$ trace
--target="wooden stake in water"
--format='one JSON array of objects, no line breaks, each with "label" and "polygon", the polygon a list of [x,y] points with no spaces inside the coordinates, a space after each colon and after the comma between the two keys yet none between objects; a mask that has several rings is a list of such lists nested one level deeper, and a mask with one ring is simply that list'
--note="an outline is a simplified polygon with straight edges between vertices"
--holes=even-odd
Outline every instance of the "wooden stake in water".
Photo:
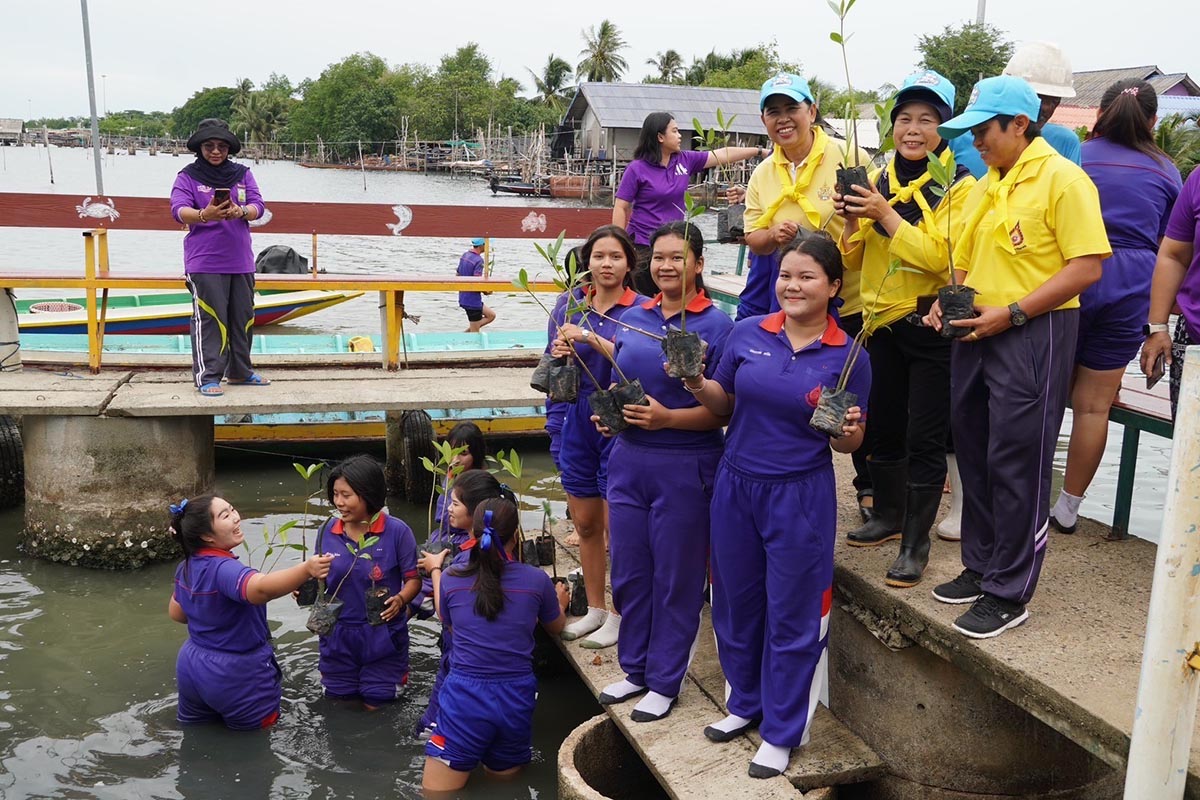
[{"label": "wooden stake in water", "polygon": [[365,163],[363,157],[363,153],[361,139],[358,142],[358,152],[360,163],[360,170],[362,175],[364,192],[367,191],[366,175],[365,170]]},{"label": "wooden stake in water", "polygon": [[[48,129],[45,125],[43,128],[43,137],[47,158],[47,162],[49,169],[49,176],[51,185],[55,183],[49,147],[48,133]],[[97,182],[98,184],[98,190],[102,192],[102,184],[98,174]],[[96,170],[100,170],[98,166]]]}]

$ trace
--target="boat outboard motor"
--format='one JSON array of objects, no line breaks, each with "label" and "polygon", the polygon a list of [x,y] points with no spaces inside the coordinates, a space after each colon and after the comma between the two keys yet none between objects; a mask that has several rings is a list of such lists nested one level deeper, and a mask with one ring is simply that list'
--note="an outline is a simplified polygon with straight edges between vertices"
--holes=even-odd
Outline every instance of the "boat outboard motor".
[{"label": "boat outboard motor", "polygon": [[261,274],[304,274],[308,272],[308,259],[302,256],[290,247],[282,245],[273,245],[260,252],[255,261],[255,272]]}]

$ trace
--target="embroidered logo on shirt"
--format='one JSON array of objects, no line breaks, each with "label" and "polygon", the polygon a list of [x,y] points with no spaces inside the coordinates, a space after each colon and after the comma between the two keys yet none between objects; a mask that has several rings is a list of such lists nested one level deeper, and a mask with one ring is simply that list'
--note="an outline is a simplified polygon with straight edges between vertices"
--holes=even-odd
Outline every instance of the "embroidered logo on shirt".
[{"label": "embroidered logo on shirt", "polygon": [[1025,248],[1025,241],[1019,222],[1017,222],[1010,232],[1010,238],[1014,248],[1019,250]]},{"label": "embroidered logo on shirt", "polygon": [[768,351],[762,351],[751,348],[747,351],[751,354],[768,357],[772,354]]},{"label": "embroidered logo on shirt", "polygon": [[819,188],[818,192],[818,196],[820,200],[825,201],[829,201],[832,196],[832,188],[829,186],[824,186]]},{"label": "embroidered logo on shirt", "polygon": [[815,409],[818,405],[820,399],[822,386],[818,384],[804,397],[810,407]]}]

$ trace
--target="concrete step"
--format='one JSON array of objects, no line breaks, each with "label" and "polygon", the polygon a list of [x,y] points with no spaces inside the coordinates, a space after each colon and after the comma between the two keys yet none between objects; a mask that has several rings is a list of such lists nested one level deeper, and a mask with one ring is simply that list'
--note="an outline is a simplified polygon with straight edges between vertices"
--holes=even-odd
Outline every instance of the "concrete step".
[{"label": "concrete step", "polygon": [[[607,712],[672,798],[822,798],[827,787],[869,780],[886,772],[882,760],[856,735],[837,720],[827,709],[820,707],[814,721],[810,744],[797,750],[785,775],[767,781],[749,778],[747,768],[761,741],[755,732],[723,744],[712,743],[702,735],[705,726],[724,717],[724,678],[717,656],[708,607],[704,607],[695,655],[676,704],[669,717],[653,723],[634,723],[629,716],[636,700],[607,707]],[[560,647],[590,690],[598,696],[603,687],[622,678],[615,647],[602,650],[583,649],[578,642],[561,642]],[[569,527],[568,522],[556,529],[560,575],[577,566],[578,550],[562,544]]]}]

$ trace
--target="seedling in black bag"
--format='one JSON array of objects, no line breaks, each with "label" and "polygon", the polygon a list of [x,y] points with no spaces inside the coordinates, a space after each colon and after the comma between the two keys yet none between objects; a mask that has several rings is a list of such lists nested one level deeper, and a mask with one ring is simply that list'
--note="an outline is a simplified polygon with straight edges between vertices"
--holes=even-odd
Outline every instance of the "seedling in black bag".
[{"label": "seedling in black bag", "polygon": [[686,378],[699,376],[703,369],[703,359],[706,346],[697,333],[687,333],[686,326],[687,302],[686,293],[688,256],[690,252],[690,246],[687,234],[693,219],[705,212],[705,207],[696,205],[690,195],[685,194],[684,222],[685,222],[683,267],[684,273],[680,279],[684,287],[682,291],[679,329],[669,329],[661,344],[666,359],[668,376],[679,378]]},{"label": "seedling in black bag", "polygon": [[[953,260],[953,243],[950,237],[950,216],[951,206],[947,206],[947,243],[949,259],[950,284],[939,289],[938,300],[942,315],[942,324],[941,335],[945,338],[959,338],[967,336],[973,329],[969,327],[949,325],[950,321],[955,320],[971,319],[978,315],[975,309],[976,292],[973,288],[958,283]],[[951,189],[956,172],[956,164],[952,150],[948,147],[944,153],[945,161],[932,153],[928,154],[928,171],[935,186],[930,188],[938,197],[946,197]]]}]

